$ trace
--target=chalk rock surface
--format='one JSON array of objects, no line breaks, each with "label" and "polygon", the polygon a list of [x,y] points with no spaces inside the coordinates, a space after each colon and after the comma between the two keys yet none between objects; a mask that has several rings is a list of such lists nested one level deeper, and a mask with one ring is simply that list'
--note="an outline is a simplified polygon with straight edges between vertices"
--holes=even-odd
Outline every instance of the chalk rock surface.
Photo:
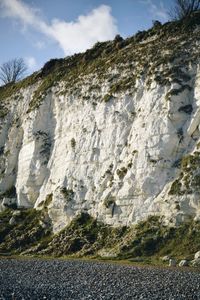
[{"label": "chalk rock surface", "polygon": [[147,31],[143,36],[137,35],[126,40],[117,40],[97,44],[85,53],[62,59],[49,61],[43,69],[21,82],[12,86],[0,87],[1,116],[0,121],[0,177],[1,209],[13,205],[20,207],[35,207],[39,209],[46,209],[53,223],[55,232],[60,230],[81,212],[87,212],[97,219],[113,226],[130,225],[153,215],[163,216],[166,223],[176,225],[192,217],[198,220],[200,216],[200,125],[200,58],[199,54],[200,40],[199,26],[189,27],[187,35],[179,24],[172,32],[170,23]]}]

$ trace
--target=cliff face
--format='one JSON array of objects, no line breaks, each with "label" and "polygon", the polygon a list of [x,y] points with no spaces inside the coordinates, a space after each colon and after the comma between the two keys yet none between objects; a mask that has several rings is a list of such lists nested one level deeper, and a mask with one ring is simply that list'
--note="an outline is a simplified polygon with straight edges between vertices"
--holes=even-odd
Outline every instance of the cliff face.
[{"label": "cliff face", "polygon": [[200,29],[197,16],[184,23],[180,22],[159,25],[146,32],[139,33],[134,37],[124,40],[118,37],[112,42],[98,43],[85,53],[62,59],[49,61],[42,70],[19,83],[0,88],[1,119],[0,134],[0,173],[1,209],[16,204],[21,207],[34,207],[47,210],[56,231],[60,230],[81,212],[86,212],[105,223],[113,225],[129,225],[152,215],[163,216],[167,223],[176,224],[184,221],[191,216],[197,219],[200,217],[200,126]]}]

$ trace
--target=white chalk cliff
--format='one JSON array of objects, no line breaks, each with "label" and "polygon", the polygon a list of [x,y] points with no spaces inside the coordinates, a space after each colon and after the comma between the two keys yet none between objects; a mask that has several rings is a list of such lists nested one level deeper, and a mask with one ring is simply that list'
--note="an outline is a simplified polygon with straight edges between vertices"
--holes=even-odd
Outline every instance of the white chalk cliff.
[{"label": "white chalk cliff", "polygon": [[85,53],[64,59],[51,61],[40,71],[19,83],[0,88],[1,117],[0,122],[0,177],[1,209],[15,203],[20,207],[34,207],[47,210],[56,231],[60,230],[82,211],[86,212],[105,223],[115,225],[129,225],[144,219],[150,215],[161,215],[168,224],[177,224],[191,217],[200,219],[200,37],[200,26],[196,25],[185,29],[179,25],[172,31],[171,23],[164,25],[158,25],[145,33],[141,33],[124,41],[118,37],[112,42],[99,43]]}]

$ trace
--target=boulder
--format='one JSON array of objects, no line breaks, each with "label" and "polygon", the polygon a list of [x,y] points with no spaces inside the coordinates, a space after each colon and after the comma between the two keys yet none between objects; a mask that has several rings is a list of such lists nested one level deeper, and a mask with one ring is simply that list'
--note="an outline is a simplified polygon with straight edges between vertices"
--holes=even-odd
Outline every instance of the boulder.
[{"label": "boulder", "polygon": [[9,223],[10,225],[14,225],[18,222],[16,222],[16,218],[15,217],[11,217],[10,221],[9,219]]},{"label": "boulder", "polygon": [[189,266],[189,262],[188,261],[184,259],[185,260],[181,260],[179,263],[179,265],[180,267]]},{"label": "boulder", "polygon": [[198,259],[195,259],[191,262],[192,266],[197,267],[199,267],[200,265],[200,258],[196,258]]},{"label": "boulder", "polygon": [[18,217],[21,216],[21,211],[19,210],[15,210],[12,214],[13,218],[14,216]]},{"label": "boulder", "polygon": [[6,208],[8,207],[12,207],[16,206],[16,198],[12,198],[4,197],[2,202],[2,206]]},{"label": "boulder", "polygon": [[195,253],[194,258],[195,260],[200,258],[200,251],[199,251]]},{"label": "boulder", "polygon": [[170,256],[167,255],[163,257],[160,259],[164,262],[168,262],[170,260]]},{"label": "boulder", "polygon": [[171,267],[175,267],[177,264],[176,260],[172,258],[169,260],[169,266]]}]

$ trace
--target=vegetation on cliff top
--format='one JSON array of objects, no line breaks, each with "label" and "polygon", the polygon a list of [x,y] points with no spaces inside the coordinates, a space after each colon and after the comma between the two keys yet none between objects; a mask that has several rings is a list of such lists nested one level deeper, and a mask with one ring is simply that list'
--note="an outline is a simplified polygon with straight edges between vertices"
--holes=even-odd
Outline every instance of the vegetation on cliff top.
[{"label": "vegetation on cliff top", "polygon": [[[200,25],[200,15],[199,11],[183,19],[178,21],[162,24],[155,22],[153,27],[146,31],[139,32],[134,36],[124,40],[119,35],[112,41],[97,43],[90,49],[84,53],[80,53],[63,59],[53,59],[46,63],[43,68],[39,71],[19,82],[0,87],[0,101],[10,97],[28,86],[38,83],[37,87],[30,103],[29,111],[38,107],[50,89],[61,81],[65,83],[64,90],[68,92],[75,87],[77,83],[82,81],[83,77],[92,74],[96,74],[99,81],[108,81],[110,85],[110,90],[109,95],[125,90],[133,90],[135,85],[135,81],[138,77],[144,79],[149,86],[153,80],[162,85],[170,84],[172,80],[179,83],[186,79],[181,68],[184,63],[185,69],[191,63],[196,63],[199,56],[199,51],[195,45],[199,37],[199,33],[196,29],[196,25]],[[164,65],[166,68],[159,68]]]}]

